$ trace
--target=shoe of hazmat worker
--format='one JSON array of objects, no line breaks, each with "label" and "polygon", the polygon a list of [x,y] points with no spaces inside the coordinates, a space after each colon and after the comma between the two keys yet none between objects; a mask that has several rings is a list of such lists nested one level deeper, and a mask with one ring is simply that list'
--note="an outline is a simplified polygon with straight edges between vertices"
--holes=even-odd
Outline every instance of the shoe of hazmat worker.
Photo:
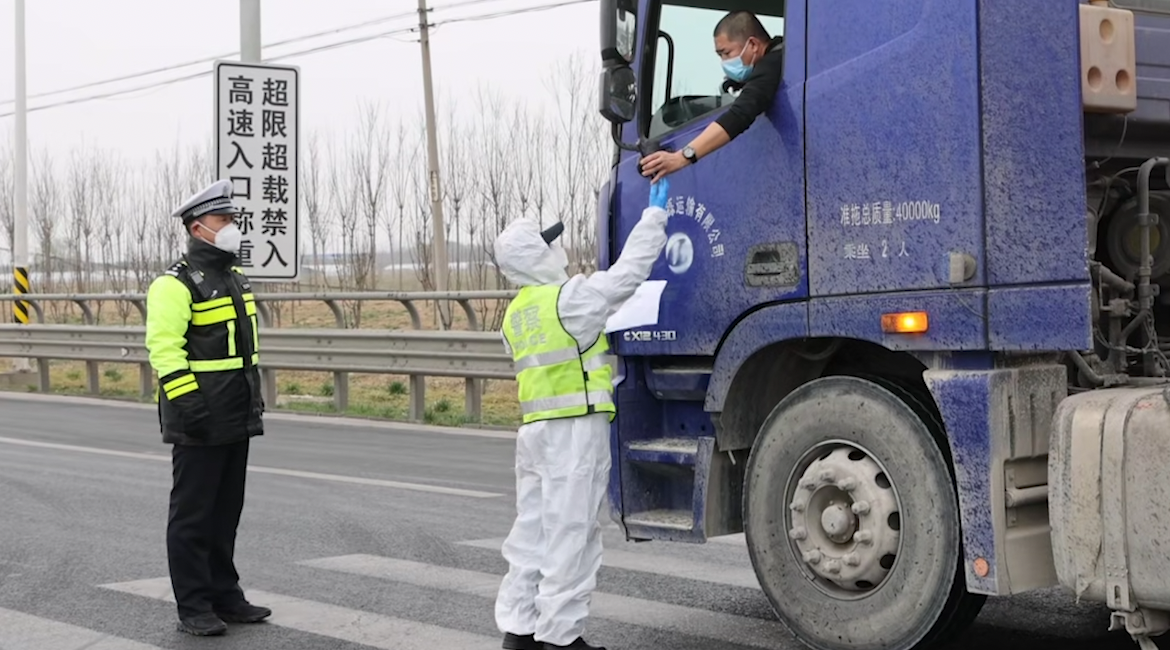
[{"label": "shoe of hazmat worker", "polygon": [[518,432],[515,465],[517,480],[517,516],[501,551],[510,566],[499,590],[495,608],[497,625],[506,635],[504,648],[592,648],[581,639],[602,556],[600,513],[605,501],[610,469],[610,425],[616,413],[605,332],[606,320],[623,305],[648,278],[665,245],[667,182],[651,185],[651,203],[633,229],[618,260],[607,271],[569,277],[567,255],[557,241],[564,227],[559,223],[542,232],[537,222],[522,218],[509,225],[495,240],[495,260],[505,278],[521,288],[504,315],[503,330],[505,346],[514,358],[523,423]]}]

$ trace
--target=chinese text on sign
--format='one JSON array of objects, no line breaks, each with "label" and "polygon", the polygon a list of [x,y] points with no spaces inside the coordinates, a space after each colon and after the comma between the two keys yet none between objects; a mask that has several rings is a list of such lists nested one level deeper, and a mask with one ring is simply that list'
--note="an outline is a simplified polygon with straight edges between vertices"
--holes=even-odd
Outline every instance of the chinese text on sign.
[{"label": "chinese text on sign", "polygon": [[217,177],[231,180],[234,187],[234,200],[240,211],[237,223],[243,235],[239,256],[246,275],[255,280],[290,281],[297,279],[300,267],[298,162],[299,156],[299,69],[295,67],[222,61],[216,63],[216,143]]}]

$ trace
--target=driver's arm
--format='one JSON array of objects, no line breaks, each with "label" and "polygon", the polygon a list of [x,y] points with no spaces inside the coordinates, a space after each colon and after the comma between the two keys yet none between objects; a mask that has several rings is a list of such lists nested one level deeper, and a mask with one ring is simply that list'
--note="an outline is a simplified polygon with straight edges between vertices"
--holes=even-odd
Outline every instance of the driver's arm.
[{"label": "driver's arm", "polygon": [[[696,158],[700,160],[727,144],[749,128],[756,119],[770,108],[781,83],[783,68],[783,45],[777,42],[763,57],[743,84],[741,93],[726,112],[708,126],[688,145],[694,149]],[[642,159],[643,175],[648,176],[655,182],[689,164],[682,154],[685,146],[674,152],[656,152]]]}]

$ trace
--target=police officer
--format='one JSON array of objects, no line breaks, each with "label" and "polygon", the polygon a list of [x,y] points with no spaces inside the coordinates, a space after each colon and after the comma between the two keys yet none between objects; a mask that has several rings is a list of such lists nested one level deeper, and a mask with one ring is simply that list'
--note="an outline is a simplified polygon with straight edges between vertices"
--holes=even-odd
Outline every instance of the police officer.
[{"label": "police officer", "polygon": [[535,221],[521,218],[508,226],[495,240],[496,261],[507,279],[522,288],[505,312],[503,334],[517,373],[523,423],[518,432],[516,453],[517,517],[501,551],[511,566],[499,589],[495,609],[497,626],[504,635],[503,648],[510,650],[605,650],[582,639],[590,599],[602,559],[601,527],[598,520],[606,494],[610,470],[609,427],[616,413],[604,330],[608,318],[628,300],[648,277],[666,242],[668,183],[665,179],[652,185],[650,204],[630,233],[619,259],[606,271],[568,278],[566,252],[555,242],[564,229],[560,223],[542,232]]},{"label": "police officer", "polygon": [[150,285],[147,301],[146,341],[150,362],[159,377],[159,413],[163,442],[173,444],[173,478],[167,534],[168,563],[178,612],[178,630],[200,637],[226,633],[226,622],[256,623],[270,616],[272,610],[247,603],[233,561],[236,532],[243,506],[250,437],[263,434],[259,370],[257,312],[250,283],[236,264],[241,238],[229,180],[219,180],[198,193],[171,215],[180,218],[189,238],[187,254]]}]

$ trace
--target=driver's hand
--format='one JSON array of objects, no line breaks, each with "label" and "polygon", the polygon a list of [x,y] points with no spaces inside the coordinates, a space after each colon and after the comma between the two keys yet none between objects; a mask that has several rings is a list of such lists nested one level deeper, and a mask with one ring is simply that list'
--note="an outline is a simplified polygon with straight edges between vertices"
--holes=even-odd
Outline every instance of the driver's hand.
[{"label": "driver's hand", "polygon": [[659,151],[642,158],[640,162],[644,176],[651,177],[652,182],[656,182],[668,175],[686,166],[688,162],[681,152],[671,152]]}]

